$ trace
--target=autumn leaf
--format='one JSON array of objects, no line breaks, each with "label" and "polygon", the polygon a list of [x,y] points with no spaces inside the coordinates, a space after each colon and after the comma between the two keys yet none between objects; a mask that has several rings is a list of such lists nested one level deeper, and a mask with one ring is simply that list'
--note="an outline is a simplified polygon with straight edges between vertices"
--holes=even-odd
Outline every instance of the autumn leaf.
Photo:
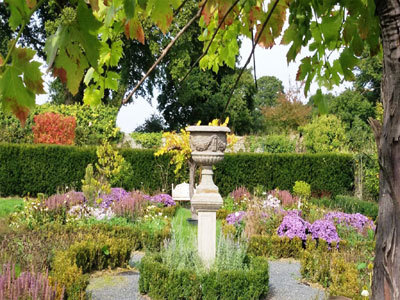
[{"label": "autumn leaf", "polygon": [[208,26],[210,22],[212,17],[217,9],[216,0],[208,0],[205,5],[202,11],[202,15],[207,26]]},{"label": "autumn leaf", "polygon": [[129,19],[125,24],[124,30],[126,38],[134,39],[138,40],[140,43],[145,44],[145,37],[143,28],[139,20],[135,19]]}]

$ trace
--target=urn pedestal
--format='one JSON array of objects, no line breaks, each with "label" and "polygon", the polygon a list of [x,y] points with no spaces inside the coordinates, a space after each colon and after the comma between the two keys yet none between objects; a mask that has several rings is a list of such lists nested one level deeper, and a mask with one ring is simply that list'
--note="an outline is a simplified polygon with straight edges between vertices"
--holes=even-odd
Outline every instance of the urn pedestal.
[{"label": "urn pedestal", "polygon": [[217,186],[213,183],[213,175],[212,166],[223,159],[227,143],[227,135],[230,131],[228,127],[212,126],[191,126],[186,129],[190,134],[190,144],[192,151],[192,158],[198,165],[202,167],[201,178],[201,182],[197,187],[196,191],[191,200],[191,205],[198,215],[198,248],[199,254],[205,264],[210,265],[215,258],[216,250],[216,211],[222,206],[223,202]]}]

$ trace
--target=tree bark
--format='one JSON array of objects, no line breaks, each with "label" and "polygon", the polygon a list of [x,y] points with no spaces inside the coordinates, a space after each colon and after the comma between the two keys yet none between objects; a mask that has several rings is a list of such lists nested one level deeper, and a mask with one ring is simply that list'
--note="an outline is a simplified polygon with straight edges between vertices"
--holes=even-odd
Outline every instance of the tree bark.
[{"label": "tree bark", "polygon": [[387,0],[383,1],[375,0],[378,15],[380,20],[383,49],[383,64],[382,99],[384,110],[384,116],[382,130],[373,127],[377,139],[380,170],[380,188],[378,221],[372,289],[372,300],[394,300],[400,299],[400,203],[400,146],[399,142],[400,134],[400,30],[400,0]]}]

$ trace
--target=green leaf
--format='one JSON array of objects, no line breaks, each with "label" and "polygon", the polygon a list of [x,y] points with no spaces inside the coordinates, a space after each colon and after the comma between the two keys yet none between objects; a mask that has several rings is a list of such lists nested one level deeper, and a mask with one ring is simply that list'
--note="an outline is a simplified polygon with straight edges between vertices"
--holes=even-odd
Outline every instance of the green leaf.
[{"label": "green leaf", "polygon": [[59,77],[62,82],[66,84],[71,94],[76,95],[79,89],[80,83],[83,77],[85,69],[88,67],[88,63],[79,46],[75,44],[71,44],[66,48],[60,49],[59,54],[56,59],[54,64],[53,73],[55,76]]},{"label": "green leaf", "polygon": [[353,55],[352,51],[348,48],[344,49],[339,58],[340,64],[341,65],[344,77],[347,80],[354,80],[354,77],[353,70],[356,65],[358,61],[358,59]]},{"label": "green leaf", "polygon": [[355,55],[360,56],[362,55],[364,48],[364,42],[360,37],[358,34],[355,34],[351,43],[351,46],[353,50]]},{"label": "green leaf", "polygon": [[359,263],[357,266],[357,269],[360,270],[364,269],[368,266],[367,265],[364,261],[363,263]]},{"label": "green leaf", "polygon": [[341,25],[342,23],[342,14],[337,12],[332,16],[326,16],[322,17],[321,28],[322,34],[324,35],[325,43],[328,45],[332,42],[336,43],[339,37]]},{"label": "green leaf", "polygon": [[106,245],[102,247],[102,252],[105,253],[103,254],[107,256],[110,255],[109,247]]},{"label": "green leaf", "polygon": [[18,47],[14,49],[12,57],[13,65],[20,70],[21,73],[23,73],[23,80],[27,88],[31,91],[36,94],[44,94],[45,92],[43,87],[43,83],[42,74],[40,70],[41,63],[35,61],[31,61],[35,55],[35,51],[31,49],[27,48],[18,48]]},{"label": "green leaf", "polygon": [[135,10],[136,2],[135,0],[124,0],[124,8],[127,19],[129,19],[133,18],[135,14]]},{"label": "green leaf", "polygon": [[92,106],[100,105],[101,104],[102,92],[94,87],[92,86],[90,86],[85,89],[83,100],[84,104]]},{"label": "green leaf", "polygon": [[91,66],[96,68],[98,62],[99,56],[100,42],[97,37],[98,31],[102,24],[95,18],[92,12],[83,1],[80,1],[77,10],[77,18],[78,28],[74,32],[78,38],[84,49],[88,60]]},{"label": "green leaf", "polygon": [[0,78],[0,98],[4,111],[11,111],[20,121],[23,126],[25,122],[30,110],[35,106],[35,94],[24,86],[23,82],[20,76],[22,71],[13,66],[7,66],[5,71]]},{"label": "green leaf", "polygon": [[308,73],[310,73],[312,70],[311,61],[311,57],[306,57],[301,60],[301,65],[300,65],[296,76],[296,80],[300,80],[300,81],[305,79]]},{"label": "green leaf", "polygon": [[93,75],[94,71],[95,71],[93,67],[92,67],[88,69],[84,78],[84,83],[88,86],[90,82],[93,77]]},{"label": "green leaf", "polygon": [[165,35],[172,21],[173,16],[173,12],[170,3],[170,1],[166,0],[161,1],[155,0],[149,0],[147,5],[151,5],[151,18]]},{"label": "green leaf", "polygon": [[111,46],[110,67],[111,66],[117,66],[119,61],[122,56],[123,52],[123,44],[122,40],[116,40],[118,41],[113,42]]},{"label": "green leaf", "polygon": [[47,55],[47,59],[46,61],[49,68],[52,66],[56,57],[59,47],[63,47],[67,38],[67,32],[66,27],[61,25],[62,26],[59,26],[55,34],[51,35],[46,41],[44,49]]},{"label": "green leaf", "polygon": [[120,78],[120,76],[118,73],[111,71],[109,71],[105,80],[105,88],[107,89],[111,89],[115,91],[119,90],[118,89],[119,82]]},{"label": "green leaf", "polygon": [[12,30],[14,31],[21,25],[25,22],[27,22],[30,20],[26,20],[30,13],[26,0],[6,0],[5,2],[7,3],[10,11],[10,16],[8,20],[9,25]]},{"label": "green leaf", "polygon": [[315,104],[318,108],[318,110],[321,115],[326,114],[329,112],[329,108],[328,103],[326,97],[323,96],[321,89],[318,89],[316,94],[314,97],[314,102]]}]

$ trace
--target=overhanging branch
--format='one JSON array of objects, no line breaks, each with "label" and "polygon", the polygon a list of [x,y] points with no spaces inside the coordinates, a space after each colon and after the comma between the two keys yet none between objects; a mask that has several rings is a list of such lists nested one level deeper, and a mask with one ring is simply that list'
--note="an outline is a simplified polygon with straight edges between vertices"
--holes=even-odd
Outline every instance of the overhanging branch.
[{"label": "overhanging branch", "polygon": [[149,69],[146,73],[141,79],[132,91],[122,100],[122,104],[126,104],[139,88],[151,73],[161,61],[163,59],[170,49],[180,37],[190,26],[195,20],[199,18],[204,7],[207,1],[208,0],[206,0],[195,16],[184,26],[162,52],[160,56],[156,61]]},{"label": "overhanging branch", "polygon": [[261,29],[254,43],[253,43],[251,52],[245,64],[241,69],[239,74],[234,84],[227,102],[226,104],[223,112],[221,118],[222,120],[224,113],[225,115],[226,110],[230,103],[233,93],[236,88],[241,77],[251,60],[251,58],[254,54],[255,48],[258,43],[263,32],[271,17],[273,12],[278,4],[279,0],[275,0],[275,1],[266,19],[262,25]]}]

